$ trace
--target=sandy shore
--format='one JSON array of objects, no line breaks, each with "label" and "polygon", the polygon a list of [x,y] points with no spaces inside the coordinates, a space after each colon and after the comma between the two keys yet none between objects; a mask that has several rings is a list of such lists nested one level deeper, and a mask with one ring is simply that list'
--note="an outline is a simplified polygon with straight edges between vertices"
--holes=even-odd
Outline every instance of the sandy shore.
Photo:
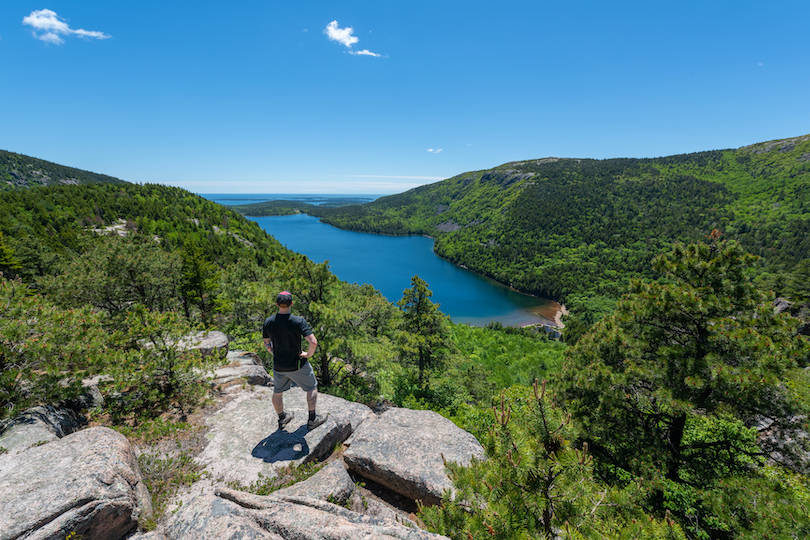
[{"label": "sandy shore", "polygon": [[566,327],[562,321],[563,316],[569,315],[565,305],[560,304],[557,312],[554,318],[554,326],[560,329]]}]

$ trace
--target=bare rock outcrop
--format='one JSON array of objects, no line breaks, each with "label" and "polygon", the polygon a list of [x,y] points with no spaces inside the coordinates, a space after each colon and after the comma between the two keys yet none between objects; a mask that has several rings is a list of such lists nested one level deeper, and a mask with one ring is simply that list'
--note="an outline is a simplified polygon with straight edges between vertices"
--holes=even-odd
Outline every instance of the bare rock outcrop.
[{"label": "bare rock outcrop", "polygon": [[356,428],[375,414],[367,406],[324,394],[318,395],[318,412],[329,413],[328,421],[312,431],[306,428],[307,412],[306,394],[298,387],[284,393],[285,410],[293,412],[295,416],[282,432],[278,430],[277,419],[271,400],[273,388],[257,386],[251,391],[242,392],[215,414],[206,420],[208,443],[196,459],[203,468],[205,478],[194,484],[189,491],[181,495],[181,502],[186,503],[194,496],[212,492],[219,485],[228,484],[247,487],[261,480],[277,477],[279,469],[322,460],[329,456],[335,447],[347,439]]},{"label": "bare rock outcrop", "polygon": [[421,411],[399,408],[390,408],[378,417],[364,422],[347,442],[349,448],[344,453],[343,458],[351,470],[411,499],[420,500],[426,504],[439,504],[444,490],[452,489],[452,483],[445,471],[444,460],[467,465],[473,457],[480,460],[485,459],[484,449],[471,434],[459,428],[449,420],[432,411]]},{"label": "bare rock outcrop", "polygon": [[150,498],[142,480],[137,460],[127,439],[122,435],[108,428],[99,427],[83,430],[17,454],[0,456],[0,540],[22,539],[30,540],[63,539],[73,532],[95,540],[118,540],[137,526],[139,517],[151,513]]},{"label": "bare rock outcrop", "polygon": [[158,533],[139,536],[138,540],[351,540],[364,537],[370,540],[446,540],[446,537],[403,525],[396,522],[362,515],[337,505],[311,498],[279,495],[259,496],[228,489],[220,489],[215,496],[210,494],[195,498],[172,515]]},{"label": "bare rock outcrop", "polygon": [[340,460],[335,460],[306,480],[285,488],[275,491],[273,495],[282,496],[307,497],[342,505],[348,501],[355,489],[355,485],[346,470],[345,464]]},{"label": "bare rock outcrop", "polygon": [[257,354],[251,352],[239,350],[228,351],[226,358],[226,365],[218,368],[214,371],[212,383],[216,386],[223,388],[234,383],[243,382],[250,385],[272,386],[273,377],[266,371],[260,358]]},{"label": "bare rock outcrop", "polygon": [[178,344],[181,348],[192,350],[199,350],[203,356],[218,355],[225,357],[228,351],[229,340],[226,334],[220,331],[207,331],[188,336],[180,341]]},{"label": "bare rock outcrop", "polygon": [[56,441],[63,437],[80,429],[80,422],[75,412],[70,409],[51,406],[38,406],[27,410],[4,425],[0,427],[0,447],[5,448],[9,455],[15,455],[26,450],[35,445]]}]

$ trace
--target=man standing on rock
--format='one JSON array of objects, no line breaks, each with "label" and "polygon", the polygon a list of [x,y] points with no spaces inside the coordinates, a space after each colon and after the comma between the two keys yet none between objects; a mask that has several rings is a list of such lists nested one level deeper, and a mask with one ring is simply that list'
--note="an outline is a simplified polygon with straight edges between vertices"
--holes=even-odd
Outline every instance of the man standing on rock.
[{"label": "man standing on rock", "polygon": [[[278,313],[267,318],[263,325],[263,338],[266,349],[273,355],[274,389],[272,403],[278,415],[278,426],[281,431],[292,419],[295,414],[291,411],[284,412],[283,394],[294,382],[305,391],[309,412],[307,428],[311,430],[324,423],[328,415],[320,415],[316,413],[317,381],[313,369],[308,360],[315,352],[318,342],[305,318],[291,314],[292,296],[289,291],[282,291],[277,296],[276,303],[279,309]],[[307,352],[302,352],[301,337],[308,342]]]}]

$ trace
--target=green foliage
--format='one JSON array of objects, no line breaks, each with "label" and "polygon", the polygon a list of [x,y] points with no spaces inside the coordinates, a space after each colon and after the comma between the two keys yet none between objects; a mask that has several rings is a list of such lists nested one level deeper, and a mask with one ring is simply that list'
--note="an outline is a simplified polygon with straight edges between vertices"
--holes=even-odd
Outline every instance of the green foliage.
[{"label": "green foliage", "polygon": [[489,388],[473,391],[474,396],[479,399],[487,398],[486,406],[490,404],[487,400],[499,390],[518,384],[528,386],[536,379],[542,379],[559,369],[565,345],[557,341],[545,339],[545,334],[524,334],[490,328],[478,328],[465,325],[451,325],[451,339],[457,352],[456,359],[448,369],[455,370],[455,376],[464,378],[463,372],[477,365],[482,369],[475,371],[475,377],[471,377],[464,384],[475,390],[475,378],[493,384]]},{"label": "green foliage", "polygon": [[490,429],[482,439],[488,459],[484,461],[473,460],[467,468],[448,462],[446,466],[456,492],[446,492],[441,506],[422,508],[420,515],[431,530],[457,538],[483,539],[578,538],[685,538],[677,525],[653,520],[628,506],[625,493],[619,493],[593,481],[592,460],[586,446],[578,450],[573,443],[575,432],[571,430],[570,420],[545,396],[545,382],[542,386],[535,383],[532,388],[514,387],[503,393],[499,406],[493,407],[489,417]]},{"label": "green foliage", "polygon": [[[664,276],[660,283],[635,282],[613,316],[607,317],[568,351],[557,387],[559,398],[567,403],[597,459],[601,477],[618,482],[639,477],[652,484],[648,504],[655,511],[671,510],[696,537],[721,537],[728,528],[709,501],[718,496],[735,511],[745,512],[747,501],[735,498],[723,485],[732,477],[755,479],[769,449],[758,446],[756,427],[763,418],[770,419],[782,437],[801,440],[803,405],[787,387],[790,370],[804,353],[805,342],[795,336],[796,322],[787,316],[775,316],[764,296],[753,287],[747,270],[754,260],[734,242],[722,243],[713,238],[709,244],[676,245],[672,253],[656,257],[655,268]],[[762,527],[759,516],[740,526],[749,531]]]},{"label": "green foliage", "polygon": [[35,277],[54,272],[49,262],[72,252],[82,253],[87,245],[84,239],[94,231],[99,235],[115,234],[112,228],[117,227],[122,234],[139,235],[156,242],[166,252],[182,249],[186,241],[192,241],[202,248],[205,259],[222,267],[237,261],[251,260],[265,267],[277,259],[289,257],[290,253],[268,235],[255,223],[228,209],[179,188],[155,185],[100,184],[44,187],[0,193],[0,233],[13,240],[10,244],[22,266],[20,275]]},{"label": "green foliage", "polygon": [[182,261],[181,278],[179,286],[184,311],[187,319],[192,320],[192,307],[198,310],[202,324],[206,327],[210,325],[214,310],[217,303],[216,292],[219,286],[220,274],[217,265],[207,259],[201,247],[192,237],[184,242],[183,250],[179,253]]},{"label": "green foliage", "polygon": [[140,526],[147,530],[155,529],[159,520],[163,517],[170,501],[180,488],[184,486],[189,486],[201,478],[201,467],[188,451],[181,451],[175,455],[165,454],[155,451],[143,452],[138,457],[139,466],[146,488],[151,496],[152,508],[152,515],[143,517],[140,521]]},{"label": "green foliage", "polygon": [[63,309],[55,306],[40,294],[33,294],[21,281],[1,279],[0,284],[0,418],[18,413],[31,406],[74,398],[82,391],[81,382],[82,378],[99,373],[115,361],[116,353],[109,350],[108,339],[98,316],[86,306],[74,309]]},{"label": "green foliage", "polygon": [[786,292],[794,301],[807,303],[810,302],[810,258],[805,258],[795,268],[786,285]]},{"label": "green foliage", "polygon": [[252,217],[281,216],[293,215],[301,213],[315,213],[320,209],[341,207],[351,205],[356,205],[368,201],[368,198],[346,197],[331,197],[317,205],[300,201],[276,200],[243,205],[229,205],[230,209],[243,215]]},{"label": "green foliage", "polygon": [[165,252],[154,239],[141,237],[123,238],[114,236],[101,238],[90,243],[84,252],[67,258],[59,275],[43,276],[37,280],[44,292],[58,304],[68,307],[79,306],[88,304],[107,313],[112,325],[118,324],[135,305],[144,306],[157,312],[179,307],[177,300],[180,277],[181,259],[173,253]]},{"label": "green foliage", "polygon": [[193,333],[194,328],[176,312],[153,312],[138,304],[127,313],[123,328],[113,336],[117,343],[127,353],[127,361],[110,366],[110,371],[115,381],[113,391],[118,393],[117,399],[111,399],[108,409],[115,423],[131,415],[138,419],[153,417],[172,406],[186,410],[198,404],[208,391],[206,378],[219,359],[212,356],[204,357],[196,350],[187,350],[183,340]]},{"label": "green foliage", "polygon": [[5,239],[2,233],[0,231],[0,273],[16,270],[22,267],[20,261],[15,258],[14,253],[14,249],[6,243]]},{"label": "green foliage", "polygon": [[123,424],[113,426],[112,428],[126,436],[131,441],[136,441],[147,445],[191,431],[194,428],[189,424],[185,422],[178,422],[168,421],[159,416],[155,418],[148,419],[133,427]]},{"label": "green foliage", "polygon": [[442,368],[442,362],[447,355],[448,327],[447,317],[439,311],[439,305],[434,303],[430,299],[433,293],[429,289],[427,283],[415,274],[411,281],[412,287],[403,291],[403,298],[397,303],[403,315],[403,321],[401,329],[397,335],[397,344],[402,362],[417,365],[420,386],[425,383],[427,371]]}]

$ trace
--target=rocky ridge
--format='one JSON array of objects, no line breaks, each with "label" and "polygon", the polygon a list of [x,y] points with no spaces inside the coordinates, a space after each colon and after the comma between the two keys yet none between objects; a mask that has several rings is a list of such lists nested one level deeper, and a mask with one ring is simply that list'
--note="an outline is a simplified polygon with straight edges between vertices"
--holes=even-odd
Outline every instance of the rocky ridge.
[{"label": "rocky ridge", "polygon": [[[233,350],[224,355],[228,340],[208,335],[205,349],[223,352],[223,366],[212,373],[212,384],[220,391],[216,406],[197,420],[201,434],[193,456],[202,478],[176,494],[154,531],[143,532],[144,519],[153,511],[137,456],[156,449],[131,445],[124,435],[105,427],[80,428],[75,416],[55,407],[39,407],[6,426],[0,434],[0,446],[7,450],[0,455],[0,540],[63,539],[73,532],[87,539],[114,540],[174,540],[242,538],[284,540],[372,538],[379,539],[423,540],[445,538],[420,529],[413,513],[416,499],[427,505],[439,502],[444,490],[453,489],[444,469],[444,460],[463,463],[485,458],[482,446],[469,434],[434,412],[392,408],[377,412],[364,405],[320,393],[318,411],[330,414],[326,423],[311,431],[306,428],[306,394],[297,387],[284,394],[285,408],[296,414],[292,422],[279,431],[272,405],[272,381],[255,353]],[[328,464],[306,480],[262,497],[249,492],[250,488],[300,466],[324,461]],[[178,454],[180,444],[168,445],[159,451]]]}]

